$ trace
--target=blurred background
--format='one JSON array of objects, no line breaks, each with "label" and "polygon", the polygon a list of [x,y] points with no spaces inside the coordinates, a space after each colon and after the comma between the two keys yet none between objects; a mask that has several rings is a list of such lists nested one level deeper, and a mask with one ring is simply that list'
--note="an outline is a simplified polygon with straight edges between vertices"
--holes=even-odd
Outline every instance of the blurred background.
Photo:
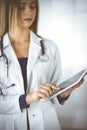
[{"label": "blurred background", "polygon": [[[40,12],[39,25],[39,29],[38,33],[43,36],[52,40],[57,44],[60,51],[62,63],[63,73],[63,80],[64,80],[70,77],[81,70],[87,68],[87,0],[39,0],[40,2]],[[57,110],[61,126],[62,126],[63,130],[87,130],[87,76],[82,86],[74,91],[73,92],[70,97],[64,105],[59,105]]]}]

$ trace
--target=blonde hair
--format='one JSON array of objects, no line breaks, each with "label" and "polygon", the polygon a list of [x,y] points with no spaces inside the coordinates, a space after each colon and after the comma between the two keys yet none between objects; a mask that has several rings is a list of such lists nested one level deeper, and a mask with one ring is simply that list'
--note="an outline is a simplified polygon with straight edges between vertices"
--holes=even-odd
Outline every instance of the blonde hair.
[{"label": "blonde hair", "polygon": [[5,17],[5,0],[1,0],[0,7],[0,37],[2,37],[6,30]]},{"label": "blonde hair", "polygon": [[[0,14],[0,36],[4,35],[4,33],[8,32],[11,37],[14,37],[14,30],[17,26],[17,7],[19,0],[7,0],[8,5],[6,4],[6,0],[2,0],[0,6],[0,11],[1,9]],[[36,16],[34,21],[31,27],[30,27],[33,32],[37,33],[38,25],[38,17],[39,7],[38,0],[36,0]]]},{"label": "blonde hair", "polygon": [[14,30],[17,26],[17,0],[9,0],[9,8],[8,21],[8,32],[11,37],[14,37]]}]

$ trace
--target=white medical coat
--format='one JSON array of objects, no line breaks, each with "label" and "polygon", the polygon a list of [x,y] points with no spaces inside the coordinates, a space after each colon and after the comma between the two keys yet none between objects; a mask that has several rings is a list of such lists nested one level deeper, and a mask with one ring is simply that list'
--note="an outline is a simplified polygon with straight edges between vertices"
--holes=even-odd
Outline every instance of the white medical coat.
[{"label": "white medical coat", "polygon": [[[30,126],[30,130],[60,130],[60,127],[55,107],[55,103],[58,103],[56,97],[52,100],[47,102],[43,99],[37,102],[31,103],[28,109],[24,109],[22,110],[20,109],[19,100],[20,95],[24,94],[24,88],[23,79],[20,66],[14,51],[12,47],[7,33],[6,33],[3,39],[4,53],[7,57],[9,62],[8,75],[8,79],[7,76],[7,66],[5,60],[5,58],[0,58],[0,80],[3,84],[4,82],[5,90],[1,85],[2,93],[4,94],[0,94],[0,130],[27,130],[27,110],[28,112],[29,122]],[[41,52],[42,52],[40,42],[41,39],[35,34],[31,31],[30,34],[30,45],[28,57],[27,70],[27,84],[28,82],[26,94],[28,92],[34,92],[37,88],[40,83],[45,83],[58,84],[60,80],[61,72],[61,65],[60,56],[59,52],[55,43],[54,43],[50,40],[44,38],[45,54],[49,58],[47,61],[43,60],[43,61],[40,60]],[[12,84],[16,84],[12,86],[11,87]]]}]

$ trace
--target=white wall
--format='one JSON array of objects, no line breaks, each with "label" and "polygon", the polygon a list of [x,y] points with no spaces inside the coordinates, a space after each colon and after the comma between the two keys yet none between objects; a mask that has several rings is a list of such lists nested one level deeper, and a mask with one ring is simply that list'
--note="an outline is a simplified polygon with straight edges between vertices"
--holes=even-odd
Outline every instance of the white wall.
[{"label": "white wall", "polygon": [[[80,70],[84,68],[87,68],[87,0],[40,0],[40,10],[39,29],[39,34],[44,36],[56,42],[60,50],[61,57],[62,61],[63,73],[64,77],[63,81],[64,80],[68,78]],[[62,127],[70,128],[87,129],[87,100],[86,102],[87,96],[87,81],[85,81],[82,87],[79,88],[74,91],[68,100],[63,106],[59,105],[58,113],[60,121]]]}]

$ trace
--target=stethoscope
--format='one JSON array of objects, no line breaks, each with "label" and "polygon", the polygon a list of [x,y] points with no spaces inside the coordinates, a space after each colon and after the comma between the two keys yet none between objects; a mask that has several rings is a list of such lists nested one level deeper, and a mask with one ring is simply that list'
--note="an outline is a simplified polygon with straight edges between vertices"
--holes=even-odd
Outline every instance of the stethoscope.
[{"label": "stethoscope", "polygon": [[[44,40],[41,36],[37,35],[41,40],[40,39],[41,52],[41,56],[40,54],[39,59],[43,62],[47,62],[49,59],[48,55],[46,55],[44,43]],[[7,77],[8,75],[9,71],[8,73],[9,67],[9,61],[3,50],[3,38],[4,37],[0,38],[0,45],[1,53],[0,58],[4,58],[5,60],[5,61],[7,68]]]},{"label": "stethoscope", "polygon": [[4,37],[0,38],[0,45],[1,53],[0,58],[2,58],[2,56],[5,60],[5,61],[7,68],[7,75],[8,77],[8,72],[9,64],[8,59],[3,50],[3,38]]},{"label": "stethoscope", "polygon": [[41,54],[39,58],[41,61],[46,62],[49,60],[49,57],[46,55],[44,43],[44,39],[40,36],[37,34],[37,36],[41,39],[40,42],[41,50]]}]

